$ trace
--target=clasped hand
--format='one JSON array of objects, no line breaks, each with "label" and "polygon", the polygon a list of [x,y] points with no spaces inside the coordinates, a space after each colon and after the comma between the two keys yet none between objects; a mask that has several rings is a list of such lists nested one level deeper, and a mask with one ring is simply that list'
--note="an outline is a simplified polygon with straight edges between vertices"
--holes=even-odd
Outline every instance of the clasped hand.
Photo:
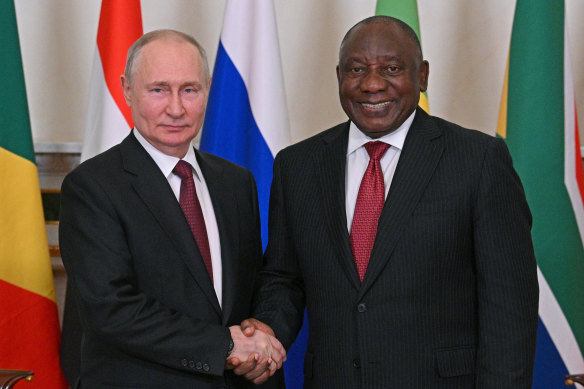
[{"label": "clasped hand", "polygon": [[274,333],[269,326],[255,319],[248,319],[242,323],[244,327],[236,326],[229,327],[234,344],[234,347],[227,360],[226,368],[234,371],[235,374],[242,376],[256,384],[260,384],[264,382],[282,367],[282,363],[286,360],[286,351],[279,341],[275,338]]}]

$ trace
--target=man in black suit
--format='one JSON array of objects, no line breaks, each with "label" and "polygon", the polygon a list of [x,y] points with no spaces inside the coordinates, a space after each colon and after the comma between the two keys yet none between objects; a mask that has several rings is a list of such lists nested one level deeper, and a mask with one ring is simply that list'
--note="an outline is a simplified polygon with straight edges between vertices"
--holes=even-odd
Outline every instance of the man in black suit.
[{"label": "man in black suit", "polygon": [[[305,388],[530,388],[534,360],[538,302],[536,266],[530,233],[531,217],[521,184],[503,141],[426,114],[418,105],[420,92],[426,91],[430,64],[423,59],[418,38],[408,25],[391,17],[377,16],[363,20],[348,31],[341,45],[337,70],[341,105],[351,120],[281,151],[275,159],[270,208],[269,238],[254,317],[241,325],[248,334],[269,324],[286,349],[295,340],[306,306],[310,325],[308,346],[304,364]],[[242,363],[236,373],[245,374],[252,367]]]},{"label": "man in black suit", "polygon": [[[255,360],[272,374],[285,357],[285,351],[276,339],[262,332],[252,338],[244,336],[238,324],[251,314],[252,292],[260,268],[262,251],[256,185],[250,171],[212,155],[195,150],[190,143],[201,128],[210,84],[210,78],[204,50],[191,36],[172,30],[159,30],[144,35],[130,49],[122,86],[127,104],[131,107],[135,128],[122,143],[85,162],[67,176],[63,184],[60,232],[62,257],[80,308],[84,332],[82,344],[80,385],[84,388],[119,387],[148,388],[242,388],[254,385],[226,370],[227,358]],[[283,377],[278,377],[269,387],[280,387]]]}]

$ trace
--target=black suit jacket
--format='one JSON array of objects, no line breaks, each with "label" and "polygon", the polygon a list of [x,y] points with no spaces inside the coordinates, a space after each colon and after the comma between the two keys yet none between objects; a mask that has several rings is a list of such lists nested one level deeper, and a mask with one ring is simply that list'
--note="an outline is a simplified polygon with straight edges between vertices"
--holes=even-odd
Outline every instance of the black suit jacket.
[{"label": "black suit jacket", "polygon": [[65,178],[62,188],[60,239],[62,258],[77,295],[84,327],[81,367],[81,384],[82,388],[121,387],[160,388],[236,388],[252,386],[230,373],[223,373],[230,336],[228,326],[236,324],[250,315],[253,289],[260,266],[262,251],[256,185],[249,171],[213,155],[196,151],[196,156],[208,186],[219,229],[223,275],[223,304],[221,309],[212,284],[184,215],[165,177],[134,136],[130,134],[121,144],[82,164]]},{"label": "black suit jacket", "polygon": [[346,223],[345,196],[345,170],[349,123],[341,124],[284,150],[276,157],[270,207],[269,240],[255,315],[272,326],[286,348],[292,343],[300,326],[305,303],[308,311],[310,331],[305,364],[305,388],[530,388],[531,384],[537,324],[538,290],[535,261],[530,234],[531,218],[522,187],[503,141],[476,131],[471,131],[427,114],[419,108],[407,136],[379,222],[377,235],[366,274],[361,284],[354,263]]}]

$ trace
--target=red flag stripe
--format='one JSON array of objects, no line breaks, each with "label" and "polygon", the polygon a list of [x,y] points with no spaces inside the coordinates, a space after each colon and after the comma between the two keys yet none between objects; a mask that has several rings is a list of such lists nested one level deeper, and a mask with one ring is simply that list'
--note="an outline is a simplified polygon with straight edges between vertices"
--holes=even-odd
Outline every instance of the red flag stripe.
[{"label": "red flag stripe", "polygon": [[56,305],[54,301],[4,281],[0,279],[0,311],[2,315],[0,319],[0,366],[5,369],[24,370],[30,370],[34,372],[33,381],[25,386],[30,389],[65,388],[66,382],[60,368],[58,354],[60,339],[60,332]]},{"label": "red flag stripe", "polygon": [[575,161],[575,169],[576,179],[583,204],[584,206],[584,168],[582,162],[582,157],[580,149],[580,145],[579,132],[577,112],[576,104],[574,101],[574,108],[575,124],[574,128],[575,138],[574,146],[576,150],[575,151],[576,160]]},{"label": "red flag stripe", "polygon": [[121,112],[131,128],[133,127],[131,116],[131,112],[125,102],[120,82],[120,76],[124,71],[127,51],[134,41],[142,35],[143,31],[141,16],[140,0],[103,0],[102,4],[97,36],[97,45],[101,60],[106,83],[109,91]]}]

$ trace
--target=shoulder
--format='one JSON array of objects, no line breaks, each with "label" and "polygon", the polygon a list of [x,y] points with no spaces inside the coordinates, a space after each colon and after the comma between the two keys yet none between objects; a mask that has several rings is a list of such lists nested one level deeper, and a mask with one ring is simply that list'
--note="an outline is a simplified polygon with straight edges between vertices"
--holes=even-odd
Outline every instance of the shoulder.
[{"label": "shoulder", "polygon": [[218,169],[225,173],[230,175],[241,176],[246,176],[252,173],[246,168],[219,156],[203,151],[197,149],[196,152],[197,156],[197,160],[201,166],[202,170],[211,169]]},{"label": "shoulder", "polygon": [[318,133],[310,137],[289,146],[281,150],[277,155],[281,157],[302,158],[306,155],[318,152],[324,147],[329,144],[337,142],[346,142],[347,140],[349,128],[349,122],[347,121],[336,125]]},{"label": "shoulder", "polygon": [[106,178],[114,176],[116,172],[121,171],[122,165],[122,159],[120,149],[120,145],[116,145],[106,151],[84,161],[69,173],[65,178],[64,184],[70,180],[82,180],[86,177],[98,181],[102,178]]},{"label": "shoulder", "polygon": [[251,171],[245,167],[239,165],[235,163],[213,154],[204,151],[196,150],[197,160],[207,183],[214,182],[224,185],[234,191],[240,192],[242,188],[247,187],[256,188],[255,179]]},{"label": "shoulder", "polygon": [[464,155],[478,157],[491,149],[506,150],[505,142],[501,139],[494,136],[478,130],[465,127],[436,116],[431,116],[422,111],[419,111],[410,131],[423,132],[433,134],[433,138],[440,141],[447,152],[458,152]]}]

